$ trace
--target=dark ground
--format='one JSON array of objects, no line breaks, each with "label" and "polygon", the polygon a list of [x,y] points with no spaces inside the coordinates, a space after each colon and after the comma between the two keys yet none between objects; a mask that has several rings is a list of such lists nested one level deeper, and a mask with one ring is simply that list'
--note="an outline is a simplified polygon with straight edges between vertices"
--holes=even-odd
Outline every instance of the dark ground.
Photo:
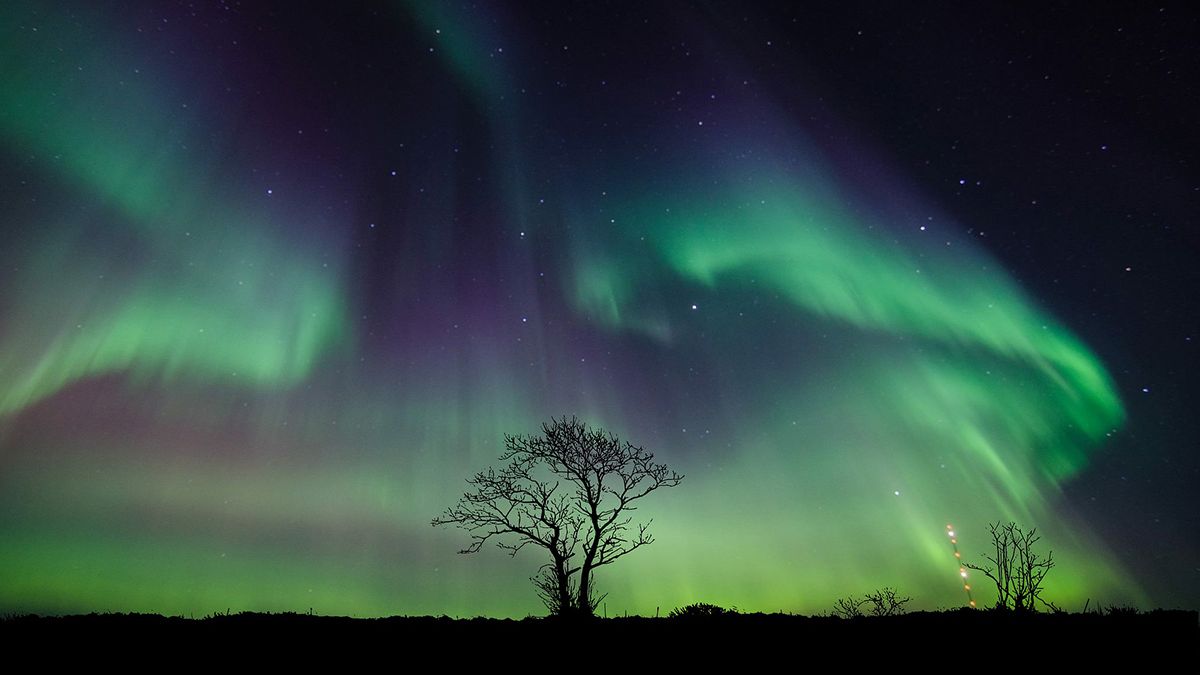
[{"label": "dark ground", "polygon": [[[660,619],[636,617],[567,622],[541,618],[517,620],[408,617],[365,619],[298,614],[226,614],[197,619],[141,614],[96,614],[57,617],[11,616],[0,620],[0,643],[19,648],[47,644],[74,645],[93,640],[106,645],[138,644],[143,649],[173,646],[195,647],[244,645],[260,650],[284,648],[291,657],[344,645],[371,648],[403,645],[411,653],[432,654],[431,650],[452,647],[451,658],[509,651],[571,651],[580,643],[599,645],[591,654],[656,654],[664,658],[713,656],[841,654],[849,658],[907,658],[923,652],[934,658],[967,659],[973,664],[1000,663],[1009,658],[1026,660],[1031,668],[1049,657],[1057,662],[1100,661],[1111,658],[1151,660],[1183,655],[1193,669],[1200,630],[1197,611],[1159,610],[1150,612],[1114,611],[1107,614],[1051,614],[1019,615],[990,611],[958,610],[942,612],[918,612],[892,617],[851,619],[755,614]],[[886,647],[896,648],[891,654],[877,651]]]}]

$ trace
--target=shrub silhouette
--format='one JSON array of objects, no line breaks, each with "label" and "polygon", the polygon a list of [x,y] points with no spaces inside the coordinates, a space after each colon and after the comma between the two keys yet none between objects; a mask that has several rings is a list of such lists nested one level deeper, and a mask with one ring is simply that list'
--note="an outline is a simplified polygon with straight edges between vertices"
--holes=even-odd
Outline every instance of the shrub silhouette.
[{"label": "shrub silhouette", "polygon": [[738,613],[736,609],[727,609],[716,605],[705,603],[694,603],[689,605],[672,609],[668,616],[670,618],[707,617],[733,615]]},{"label": "shrub silhouette", "polygon": [[845,619],[852,619],[864,616],[860,608],[867,601],[856,599],[852,596],[837,599],[831,615]]},{"label": "shrub silhouette", "polygon": [[904,613],[904,605],[911,601],[910,597],[900,598],[896,590],[889,587],[885,587],[865,596],[864,602],[870,605],[869,611],[872,616],[894,616]]},{"label": "shrub silhouette", "polygon": [[999,522],[989,525],[994,552],[984,558],[991,564],[962,563],[963,567],[981,572],[995,583],[997,590],[996,608],[1025,612],[1036,611],[1036,603],[1040,603],[1054,611],[1062,611],[1041,597],[1045,575],[1055,566],[1052,550],[1043,557],[1033,547],[1040,539],[1034,527],[1026,531],[1014,522],[1005,523]]},{"label": "shrub silhouette", "polygon": [[863,607],[868,606],[867,615],[874,616],[895,616],[904,613],[904,605],[911,601],[910,597],[901,598],[896,590],[890,587],[883,587],[858,599],[852,595],[837,600],[831,614],[844,619],[852,619],[864,616]]}]

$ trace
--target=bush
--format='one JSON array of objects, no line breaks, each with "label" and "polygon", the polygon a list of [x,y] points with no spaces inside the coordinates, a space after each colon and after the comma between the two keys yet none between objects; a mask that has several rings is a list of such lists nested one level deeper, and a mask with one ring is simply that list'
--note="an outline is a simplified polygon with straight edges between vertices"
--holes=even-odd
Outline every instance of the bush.
[{"label": "bush", "polygon": [[852,595],[837,600],[832,611],[832,615],[844,619],[852,619],[862,617],[861,607],[867,601],[855,599]]},{"label": "bush", "polygon": [[896,590],[890,587],[884,587],[866,595],[861,599],[851,596],[838,599],[835,603],[831,615],[845,619],[852,619],[864,616],[863,607],[868,606],[868,615],[873,616],[896,616],[904,613],[904,605],[912,600],[908,597],[901,598]]},{"label": "bush", "polygon": [[865,596],[865,602],[870,604],[870,615],[875,616],[895,616],[904,613],[904,605],[911,601],[910,597],[900,598],[896,590],[889,587],[885,587]]},{"label": "bush", "polygon": [[728,609],[716,605],[705,603],[695,603],[682,607],[678,607],[672,610],[669,614],[669,618],[700,617],[724,616],[737,614],[736,608]]},{"label": "bush", "polygon": [[1038,603],[1055,612],[1061,611],[1058,607],[1042,598],[1044,578],[1055,565],[1052,550],[1044,556],[1034,550],[1035,545],[1040,539],[1035,528],[1025,530],[1014,522],[1005,523],[999,522],[989,525],[994,550],[994,554],[984,556],[990,564],[962,563],[964,579],[966,569],[978,570],[993,581],[997,589],[996,609],[1023,612],[1034,612]]}]

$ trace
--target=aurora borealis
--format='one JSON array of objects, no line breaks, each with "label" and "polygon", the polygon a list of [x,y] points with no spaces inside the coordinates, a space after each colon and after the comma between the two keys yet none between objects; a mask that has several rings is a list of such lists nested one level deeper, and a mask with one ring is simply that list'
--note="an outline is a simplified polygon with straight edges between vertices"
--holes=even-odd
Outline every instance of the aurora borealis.
[{"label": "aurora borealis", "polygon": [[[964,604],[945,525],[953,522],[968,560],[987,551],[987,523],[1004,518],[1038,528],[1059,565],[1046,579],[1049,598],[1073,610],[1088,599],[1150,607],[1200,603],[1196,423],[1189,415],[1195,359],[1194,236],[1196,169],[1173,159],[1196,148],[1164,138],[1189,124],[1164,93],[1194,62],[1156,80],[1136,57],[1151,48],[1177,60],[1196,17],[1161,16],[1157,7],[1097,17],[1061,39],[1100,55],[1102,33],[1142,36],[1084,64],[1043,45],[1069,21],[1061,8],[1034,20],[991,7],[965,23],[968,37],[946,38],[962,17],[772,6],[622,4],[572,8],[519,3],[345,3],[301,10],[284,3],[106,6],[16,1],[0,9],[0,502],[0,612],[142,611],[196,616],[227,609],[360,615],[523,616],[543,610],[528,580],[542,561],[534,553],[458,555],[464,535],[429,523],[465,489],[464,479],[500,455],[503,433],[531,433],[552,416],[575,414],[644,446],[688,479],[644,502],[657,541],[597,575],[609,612],[645,613],[698,601],[761,611],[825,612],[837,597],[895,585],[924,610]],[[1097,86],[1141,86],[1136,116]],[[1190,80],[1184,109],[1200,101]]]}]

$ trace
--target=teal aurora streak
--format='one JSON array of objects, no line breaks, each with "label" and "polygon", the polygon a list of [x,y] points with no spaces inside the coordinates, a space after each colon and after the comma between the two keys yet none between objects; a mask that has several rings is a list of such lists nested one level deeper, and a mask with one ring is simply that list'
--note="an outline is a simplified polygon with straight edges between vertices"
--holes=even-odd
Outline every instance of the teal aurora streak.
[{"label": "teal aurora streak", "polygon": [[[165,64],[156,73],[99,18],[88,32],[49,11],[32,32],[23,6],[0,9],[4,49],[0,79],[2,152],[54,187],[54,197],[12,215],[21,225],[4,245],[0,325],[0,606],[7,611],[145,611],[200,614],[226,608],[358,614],[523,614],[540,611],[526,579],[540,561],[490,551],[462,558],[456,533],[430,530],[428,520],[462,491],[462,478],[495,458],[505,432],[531,431],[552,414],[575,413],[639,442],[689,476],[683,489],[646,505],[659,541],[600,576],[611,611],[642,612],[700,600],[752,610],[822,611],[837,597],[893,584],[930,607],[959,605],[963,597],[943,528],[953,521],[968,557],[985,550],[986,522],[1006,517],[1040,527],[1065,572],[1052,577],[1052,599],[1146,602],[1105,546],[1058,497],[1123,419],[1123,407],[1103,366],[1071,332],[1037,307],[972,241],[932,232],[914,240],[911,212],[895,204],[864,205],[870,185],[848,178],[765,103],[739,135],[758,152],[754,163],[734,163],[713,147],[697,166],[680,156],[630,174],[618,160],[577,173],[577,190],[562,189],[540,215],[516,136],[537,114],[511,102],[488,106],[496,178],[507,196],[490,226],[506,232],[505,314],[477,316],[461,287],[397,277],[398,307],[421,294],[445,307],[435,331],[406,316],[402,356],[378,348],[358,320],[351,213],[265,196],[223,170],[239,150],[224,113],[183,89]],[[512,73],[481,50],[495,29],[465,21],[437,58],[452,79],[439,100],[488,100],[511,88]],[[399,219],[414,241],[412,266],[452,265],[456,254],[432,225],[453,216],[449,196]],[[548,276],[524,248],[534,242],[552,248],[558,261]],[[422,31],[455,23],[420,4],[412,19]],[[289,185],[286,157],[272,163]]]}]

